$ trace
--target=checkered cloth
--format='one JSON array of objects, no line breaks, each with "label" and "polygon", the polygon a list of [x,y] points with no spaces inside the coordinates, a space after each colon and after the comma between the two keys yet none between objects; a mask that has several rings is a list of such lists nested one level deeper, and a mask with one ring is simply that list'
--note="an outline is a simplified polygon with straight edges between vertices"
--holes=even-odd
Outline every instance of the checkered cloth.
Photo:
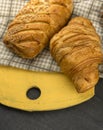
[{"label": "checkered cloth", "polygon": [[[31,60],[23,59],[19,57],[15,54],[11,52],[10,51],[10,50],[6,48],[2,41],[3,36],[6,30],[8,25],[18,12],[28,1],[29,0],[0,0],[0,65],[9,66],[25,69],[35,71],[54,71],[59,72],[60,70],[59,66],[57,64],[53,59],[50,54],[49,49],[49,47],[47,47],[35,58]],[[87,18],[91,20],[101,38],[103,45],[103,28],[102,23],[103,25],[103,19],[102,15],[101,10],[103,10],[103,0],[74,0],[74,9],[72,17],[78,16],[82,16]],[[103,76],[103,65],[101,65],[100,67],[100,71],[102,78]]]}]

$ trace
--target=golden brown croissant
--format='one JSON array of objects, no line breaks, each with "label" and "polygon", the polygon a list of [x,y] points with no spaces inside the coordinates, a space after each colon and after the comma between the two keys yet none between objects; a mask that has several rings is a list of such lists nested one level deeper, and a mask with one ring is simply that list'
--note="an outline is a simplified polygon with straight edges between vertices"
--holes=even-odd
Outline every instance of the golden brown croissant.
[{"label": "golden brown croissant", "polygon": [[8,27],[7,33],[5,35],[3,40],[6,45],[19,55],[24,58],[32,58],[34,57],[44,49],[49,42],[50,38],[57,32],[67,23],[70,16],[71,16],[73,7],[73,3],[72,0],[31,0],[31,1],[27,3],[27,4],[18,14]]},{"label": "golden brown croissant", "polygon": [[89,89],[95,86],[99,78],[98,69],[99,62],[100,64],[102,60],[102,56],[101,47],[100,38],[96,32],[96,31],[92,24],[88,19],[81,17],[76,17],[71,20],[69,24],[65,27],[57,34],[51,39],[50,46],[50,50],[52,55],[57,62],[61,69],[73,82],[78,92],[84,92]]}]

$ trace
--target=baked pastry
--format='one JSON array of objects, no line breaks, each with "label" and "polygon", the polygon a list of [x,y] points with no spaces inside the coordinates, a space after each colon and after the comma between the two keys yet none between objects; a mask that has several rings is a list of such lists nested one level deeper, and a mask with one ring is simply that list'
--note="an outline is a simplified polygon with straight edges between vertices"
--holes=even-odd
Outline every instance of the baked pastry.
[{"label": "baked pastry", "polygon": [[81,17],[75,17],[77,18],[73,18],[66,27],[65,27],[51,39],[50,44],[50,50],[52,55],[60,67],[62,72],[63,72],[71,79],[75,86],[78,92],[84,92],[91,88],[95,86],[98,81],[99,77],[98,69],[98,65],[102,62],[102,58],[101,43],[100,38],[92,24],[88,19]]},{"label": "baked pastry", "polygon": [[32,58],[36,56],[46,47],[49,42],[50,38],[64,26],[68,21],[72,13],[73,8],[73,4],[72,0],[32,0],[26,4],[23,8],[17,15],[13,21],[9,24],[8,29],[3,39],[3,41],[6,45],[9,48],[19,55],[24,58]]}]

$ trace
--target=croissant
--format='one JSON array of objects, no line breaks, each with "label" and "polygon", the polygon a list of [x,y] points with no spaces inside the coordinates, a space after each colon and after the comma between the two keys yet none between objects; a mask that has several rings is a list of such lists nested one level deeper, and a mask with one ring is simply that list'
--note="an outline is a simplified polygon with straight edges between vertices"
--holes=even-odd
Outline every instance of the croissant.
[{"label": "croissant", "polygon": [[78,92],[84,92],[91,88],[95,86],[98,81],[99,77],[98,66],[102,61],[102,57],[101,44],[100,38],[92,24],[88,19],[81,17],[76,17],[71,20],[68,25],[63,28],[59,33],[55,34],[55,36],[51,39],[50,44],[50,50],[51,54],[54,58],[60,67],[62,72],[68,76],[74,84]]},{"label": "croissant", "polygon": [[12,50],[20,56],[24,58],[33,58],[39,54],[47,45],[48,44],[51,37],[56,33],[66,24],[67,24],[68,20],[70,17],[72,13],[73,8],[73,4],[72,0],[31,0],[31,1],[26,4],[28,5],[25,5],[10,24],[9,23],[8,29],[5,35],[4,36],[3,41],[6,45],[6,46]]}]

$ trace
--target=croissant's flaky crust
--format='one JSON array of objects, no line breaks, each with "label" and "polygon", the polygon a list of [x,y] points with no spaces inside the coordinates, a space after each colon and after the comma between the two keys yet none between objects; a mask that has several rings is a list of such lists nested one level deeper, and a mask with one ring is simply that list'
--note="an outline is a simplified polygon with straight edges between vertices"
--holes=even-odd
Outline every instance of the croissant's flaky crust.
[{"label": "croissant's flaky crust", "polygon": [[51,39],[50,46],[50,50],[52,55],[57,62],[61,69],[73,82],[78,92],[84,92],[89,89],[95,86],[98,81],[99,77],[98,70],[98,66],[100,62],[101,64],[102,58],[101,43],[100,38],[96,32],[96,31],[92,24],[88,19],[81,17],[75,17],[77,18],[73,18],[66,27],[65,27],[57,34]]},{"label": "croissant's flaky crust", "polygon": [[73,8],[73,4],[72,0],[32,0],[26,4],[23,8],[17,15],[13,21],[12,21],[8,27],[8,29],[3,39],[4,43],[17,54],[24,58],[32,58],[39,54],[49,42],[50,38],[64,26],[68,21],[72,13]]}]

